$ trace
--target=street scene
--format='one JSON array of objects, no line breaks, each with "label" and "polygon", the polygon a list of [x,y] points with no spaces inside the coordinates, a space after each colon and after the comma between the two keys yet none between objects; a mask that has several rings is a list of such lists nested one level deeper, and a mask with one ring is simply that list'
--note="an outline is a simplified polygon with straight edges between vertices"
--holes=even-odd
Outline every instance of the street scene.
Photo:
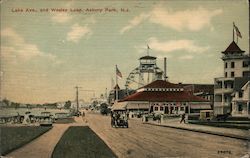
[{"label": "street scene", "polygon": [[0,158],[137,158],[250,158],[250,48],[249,27],[250,7],[249,2],[243,0],[216,1],[207,0],[203,1],[124,1],[89,1],[71,0],[59,1],[39,0],[34,4],[32,0],[16,1],[0,0],[1,9],[0,98]]}]

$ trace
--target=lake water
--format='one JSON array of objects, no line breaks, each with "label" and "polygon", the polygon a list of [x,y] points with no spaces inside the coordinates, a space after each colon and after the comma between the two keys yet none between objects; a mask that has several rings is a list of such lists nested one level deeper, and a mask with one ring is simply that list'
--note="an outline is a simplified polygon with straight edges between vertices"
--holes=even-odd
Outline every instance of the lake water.
[{"label": "lake water", "polygon": [[43,112],[51,112],[51,114],[59,113],[64,112],[68,113],[69,111],[70,110],[63,109],[59,110],[61,109],[48,109],[47,107],[46,111],[44,108],[34,108],[30,109],[24,108],[16,108],[18,109],[12,108],[0,108],[0,117],[7,116],[16,116],[19,112],[19,115],[25,115],[25,112],[32,112],[29,114],[34,115],[40,115],[42,111]]}]

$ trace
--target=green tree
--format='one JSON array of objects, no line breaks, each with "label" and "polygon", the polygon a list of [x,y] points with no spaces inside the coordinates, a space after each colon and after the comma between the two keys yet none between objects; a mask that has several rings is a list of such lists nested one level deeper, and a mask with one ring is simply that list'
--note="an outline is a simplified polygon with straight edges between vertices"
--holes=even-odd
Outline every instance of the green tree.
[{"label": "green tree", "polygon": [[100,106],[100,113],[104,115],[107,115],[109,113],[108,106],[106,103],[102,103]]},{"label": "green tree", "polygon": [[64,106],[67,110],[68,109],[71,107],[71,101],[69,100],[67,102],[66,101]]},{"label": "green tree", "polygon": [[10,101],[9,100],[5,98],[4,100],[3,98],[3,103],[7,106],[11,105],[10,104]]}]

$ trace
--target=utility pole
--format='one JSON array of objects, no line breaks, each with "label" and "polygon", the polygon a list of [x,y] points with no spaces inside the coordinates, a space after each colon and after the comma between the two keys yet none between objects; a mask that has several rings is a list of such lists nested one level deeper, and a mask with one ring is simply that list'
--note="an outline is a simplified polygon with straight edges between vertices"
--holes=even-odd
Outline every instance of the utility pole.
[{"label": "utility pole", "polygon": [[79,109],[79,102],[78,95],[79,93],[78,92],[79,88],[83,88],[81,87],[76,86],[75,89],[76,87],[76,96],[77,110],[78,113]]}]

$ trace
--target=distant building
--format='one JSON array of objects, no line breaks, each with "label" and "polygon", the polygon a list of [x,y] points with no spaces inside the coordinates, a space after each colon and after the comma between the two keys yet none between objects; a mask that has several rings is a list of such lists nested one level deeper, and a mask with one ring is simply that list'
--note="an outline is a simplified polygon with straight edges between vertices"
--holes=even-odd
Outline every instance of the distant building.
[{"label": "distant building", "polygon": [[133,94],[128,96],[119,102],[119,103],[114,105],[114,109],[125,109],[131,112],[146,112],[160,114],[180,114],[185,113],[192,114],[198,114],[202,110],[211,109],[210,102],[207,100],[200,97],[196,96],[185,90],[184,91],[183,85],[179,84],[174,84],[167,81],[161,80],[156,80],[145,86],[137,90],[137,92]]},{"label": "distant building", "polygon": [[213,105],[214,101],[214,84],[182,84],[184,89],[192,94],[196,96],[198,96],[210,101],[211,105]]},{"label": "distant building", "polygon": [[[113,105],[116,100],[121,100],[128,96],[129,95],[135,92],[134,90],[120,89],[119,85],[117,84],[110,92],[108,98],[108,103],[111,105]],[[118,95],[116,95],[116,90],[117,88]],[[119,96],[118,97],[118,98],[115,97]]]},{"label": "distant building", "polygon": [[[222,59],[224,63],[224,76],[219,78],[215,78],[214,83],[215,83],[214,92],[214,111],[215,115],[229,113],[236,114],[238,110],[234,110],[236,109],[240,109],[240,111],[244,111],[241,109],[246,109],[249,105],[249,99],[248,101],[248,105],[247,104],[247,103],[242,104],[238,104],[242,94],[242,89],[250,79],[250,56],[244,53],[245,51],[241,50],[237,44],[233,41],[222,54],[223,54]],[[249,107],[246,113],[250,114],[249,113]],[[233,100],[234,97],[234,102]]]}]

